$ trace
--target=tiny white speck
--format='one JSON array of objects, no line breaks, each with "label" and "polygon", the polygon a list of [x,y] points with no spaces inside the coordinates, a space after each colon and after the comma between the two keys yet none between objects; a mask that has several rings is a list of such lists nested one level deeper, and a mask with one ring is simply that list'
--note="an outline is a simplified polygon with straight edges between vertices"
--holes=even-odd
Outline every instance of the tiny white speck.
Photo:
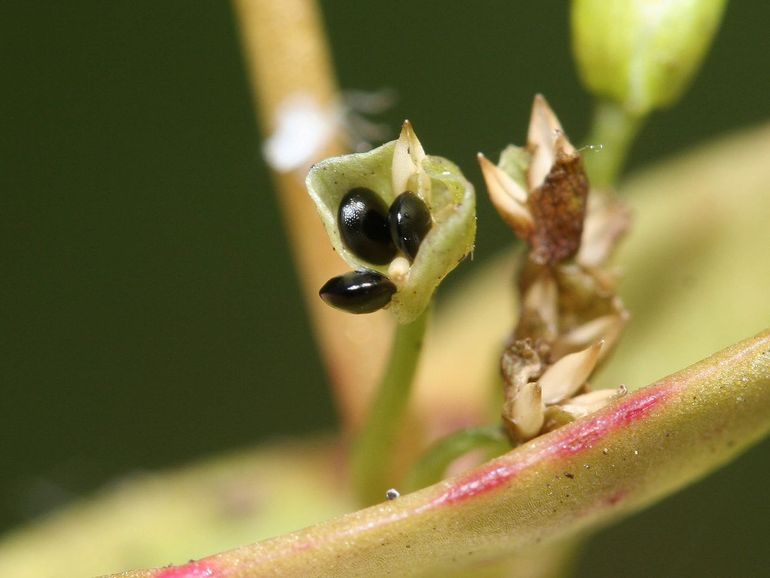
[{"label": "tiny white speck", "polygon": [[638,450],[634,450],[634,455],[638,455],[639,454]]},{"label": "tiny white speck", "polygon": [[395,489],[391,488],[386,491],[386,499],[390,501],[394,500],[400,497],[400,493]]}]

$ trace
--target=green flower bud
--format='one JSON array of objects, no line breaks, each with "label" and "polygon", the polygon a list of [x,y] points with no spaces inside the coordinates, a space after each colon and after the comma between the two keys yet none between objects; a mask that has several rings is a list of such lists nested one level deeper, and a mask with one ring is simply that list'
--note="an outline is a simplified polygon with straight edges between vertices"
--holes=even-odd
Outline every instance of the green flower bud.
[{"label": "green flower bud", "polygon": [[[316,206],[334,249],[354,269],[377,270],[396,286],[388,307],[400,323],[410,323],[426,309],[438,283],[473,250],[476,228],[474,187],[464,177],[457,166],[442,157],[426,155],[410,124],[406,121],[399,138],[370,151],[328,159],[313,166],[306,179],[306,186]],[[430,226],[421,229],[419,247],[414,254],[397,254],[382,261],[367,261],[362,253],[345,241],[339,230],[347,224],[339,220],[340,206],[348,192],[362,188],[368,189],[380,199],[383,207],[391,207],[396,198],[407,190],[417,196],[430,213]]]},{"label": "green flower bud", "polygon": [[616,101],[628,112],[640,116],[654,109],[673,104],[681,95],[696,72],[716,32],[726,5],[726,0],[573,0],[572,11],[573,49],[583,83],[598,96]]}]

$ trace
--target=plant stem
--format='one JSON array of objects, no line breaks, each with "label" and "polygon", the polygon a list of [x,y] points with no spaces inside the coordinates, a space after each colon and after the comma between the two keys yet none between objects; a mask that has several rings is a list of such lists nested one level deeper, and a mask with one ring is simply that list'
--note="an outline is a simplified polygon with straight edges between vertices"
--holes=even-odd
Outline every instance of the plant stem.
[{"label": "plant stem", "polygon": [[414,322],[398,326],[396,332],[389,360],[379,385],[360,436],[352,450],[351,461],[352,476],[357,496],[361,502],[367,505],[382,500],[388,487],[388,475],[393,459],[393,453],[403,420],[418,363],[430,309],[428,307]]},{"label": "plant stem", "polygon": [[407,480],[406,486],[409,491],[416,490],[434,484],[443,478],[447,469],[455,460],[473,450],[485,450],[487,460],[502,454],[511,449],[511,444],[500,425],[489,425],[464,429],[449,435],[432,446],[415,465],[412,469]]},{"label": "plant stem", "polygon": [[[284,172],[273,170],[273,176],[306,302],[313,324],[317,342],[329,374],[343,427],[350,432],[363,422],[366,396],[374,385],[370,378],[384,363],[384,354],[392,329],[392,321],[387,313],[359,316],[342,313],[327,306],[318,298],[318,290],[329,278],[342,273],[343,263],[333,250],[304,184],[305,168]],[[233,0],[241,36],[245,64],[252,88],[255,108],[265,137],[271,136],[278,127],[281,108],[297,94],[316,103],[320,108],[332,110],[340,98],[320,11],[315,0]],[[348,152],[341,134],[335,134],[309,163]],[[358,338],[362,334],[367,336],[366,341]]]},{"label": "plant stem", "polygon": [[[480,564],[522,553],[528,557],[537,548],[582,535],[650,505],[733,459],[770,432],[770,329],[630,395],[620,401],[504,454],[497,460],[380,507],[368,508],[291,533],[177,567],[123,573],[113,578],[189,578],[204,576],[304,578],[311,575],[345,578],[377,576],[453,576],[465,569],[479,569],[475,576],[484,575]],[[516,576],[537,575],[521,571]]]},{"label": "plant stem", "polygon": [[619,175],[624,166],[633,141],[644,123],[644,117],[634,115],[626,111],[620,104],[610,101],[597,101],[591,128],[585,142],[595,146],[601,145],[601,149],[585,156],[587,171],[593,187],[604,188],[613,186],[617,181]]}]

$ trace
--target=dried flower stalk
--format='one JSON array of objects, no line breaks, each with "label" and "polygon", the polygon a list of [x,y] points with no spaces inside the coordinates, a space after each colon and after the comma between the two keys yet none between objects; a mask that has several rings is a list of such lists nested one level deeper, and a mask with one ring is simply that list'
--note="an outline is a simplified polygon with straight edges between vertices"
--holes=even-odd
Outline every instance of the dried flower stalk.
[{"label": "dried flower stalk", "polygon": [[616,277],[606,266],[606,261],[629,226],[628,212],[621,203],[599,192],[589,201],[589,184],[580,155],[566,136],[557,118],[543,97],[538,95],[534,101],[526,148],[509,147],[503,153],[497,167],[480,154],[479,159],[492,201],[504,220],[530,248],[519,272],[518,289],[522,306],[520,317],[502,357],[501,368],[505,383],[505,398],[502,415],[509,435],[515,443],[520,443],[598,409],[625,393],[625,388],[592,392],[587,381],[599,363],[615,345],[629,316],[616,293]]}]

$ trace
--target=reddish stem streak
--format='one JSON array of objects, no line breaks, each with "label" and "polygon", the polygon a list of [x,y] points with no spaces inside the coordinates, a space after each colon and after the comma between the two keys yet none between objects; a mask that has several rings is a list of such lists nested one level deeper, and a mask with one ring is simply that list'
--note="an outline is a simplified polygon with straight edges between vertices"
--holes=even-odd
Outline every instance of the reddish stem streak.
[{"label": "reddish stem streak", "polygon": [[[487,493],[507,484],[523,471],[548,459],[565,459],[590,449],[601,439],[643,418],[678,389],[674,383],[666,382],[659,385],[644,389],[594,414],[585,420],[534,440],[530,448],[521,447],[507,457],[494,461],[486,468],[478,470],[459,480],[435,499],[410,513],[414,514],[441,506],[457,504],[479,495]],[[155,578],[224,578],[223,574],[214,566],[204,560],[162,570]],[[292,543],[291,553],[320,547],[320,542],[313,540]],[[608,498],[609,505],[613,505],[625,498],[625,493],[620,491]],[[382,518],[376,526],[389,523],[408,514],[402,512],[391,518]],[[355,534],[362,528],[349,529],[343,534]],[[511,456],[516,461],[510,462]]]},{"label": "reddish stem streak", "polygon": [[161,569],[155,578],[219,578],[221,575],[211,563],[203,561],[199,561],[177,566]]},{"label": "reddish stem streak", "polygon": [[675,388],[672,383],[664,383],[657,386],[647,388],[591,416],[581,423],[576,424],[537,439],[534,443],[540,445],[540,449],[522,453],[520,459],[512,463],[492,462],[488,468],[477,470],[464,479],[460,480],[431,503],[431,507],[459,503],[476,496],[490,492],[508,483],[523,471],[548,458],[560,458],[565,459],[590,449],[601,439],[643,418],[672,394]]},{"label": "reddish stem streak", "polygon": [[596,442],[615,431],[626,427],[644,417],[655,407],[672,393],[671,384],[663,384],[645,389],[618,404],[596,414],[576,427],[570,429],[562,439],[554,444],[559,457],[567,457],[584,451],[593,447]]}]

